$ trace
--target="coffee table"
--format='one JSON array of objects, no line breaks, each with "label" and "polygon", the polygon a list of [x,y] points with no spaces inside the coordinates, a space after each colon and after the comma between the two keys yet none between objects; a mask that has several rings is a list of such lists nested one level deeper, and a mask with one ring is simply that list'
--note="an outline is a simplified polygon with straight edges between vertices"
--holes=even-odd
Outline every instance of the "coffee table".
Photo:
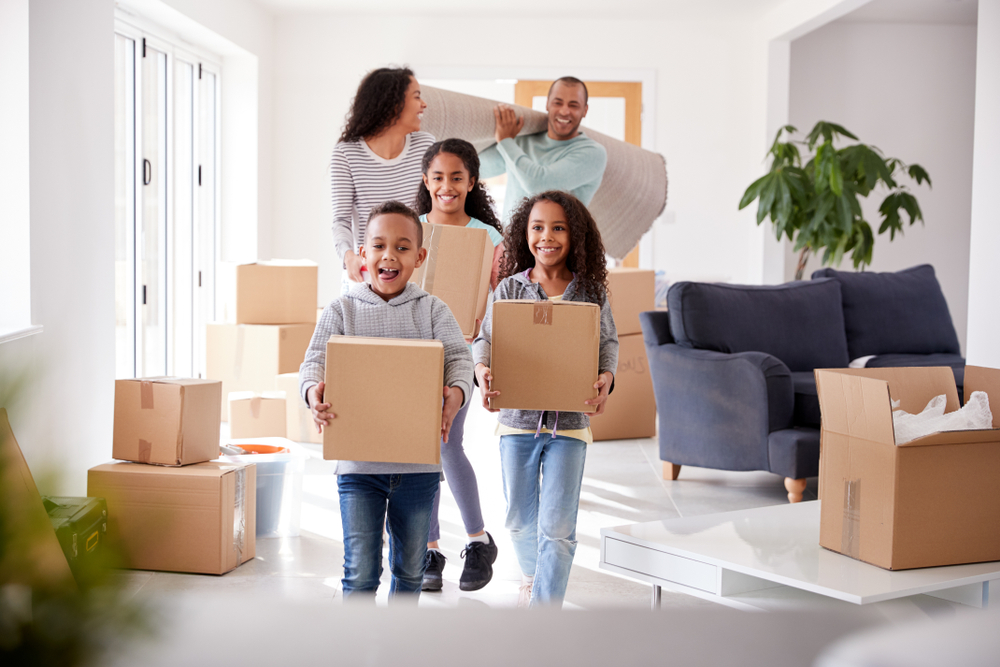
[{"label": "coffee table", "polygon": [[[1000,581],[1000,562],[993,562],[897,571],[889,571],[819,547],[820,500],[717,514],[642,523],[601,529],[601,568],[653,584],[652,607],[658,609],[662,586],[732,607],[744,609],[773,609],[807,605],[868,605],[923,594],[974,607],[988,607],[991,581]],[[1000,583],[993,583],[994,594],[999,594]]]}]

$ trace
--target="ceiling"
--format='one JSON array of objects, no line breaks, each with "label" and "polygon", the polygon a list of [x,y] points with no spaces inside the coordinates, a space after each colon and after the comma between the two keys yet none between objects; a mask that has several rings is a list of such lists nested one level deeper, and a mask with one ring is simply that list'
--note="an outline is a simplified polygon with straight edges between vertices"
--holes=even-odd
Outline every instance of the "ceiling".
[{"label": "ceiling", "polygon": [[874,0],[842,18],[841,22],[942,24],[977,25],[978,0]]}]

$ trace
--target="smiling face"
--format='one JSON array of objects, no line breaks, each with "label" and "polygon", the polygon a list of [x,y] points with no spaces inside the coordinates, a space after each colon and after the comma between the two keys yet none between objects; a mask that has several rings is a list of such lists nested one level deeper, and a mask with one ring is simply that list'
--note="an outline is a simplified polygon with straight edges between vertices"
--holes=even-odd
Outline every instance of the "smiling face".
[{"label": "smiling face", "polygon": [[472,190],[475,184],[461,158],[453,154],[443,152],[435,156],[423,177],[423,181],[429,192],[433,210],[448,214],[464,212],[466,197]]},{"label": "smiling face", "polygon": [[579,132],[579,127],[588,110],[585,90],[582,85],[568,84],[558,80],[553,86],[547,99],[546,108],[548,115],[548,137],[557,140],[567,140],[576,136]]},{"label": "smiling face", "polygon": [[375,216],[367,225],[365,242],[361,250],[361,256],[369,274],[373,291],[387,301],[403,291],[414,270],[421,265],[426,257],[426,250],[419,246],[418,225],[413,219],[405,215],[394,213],[389,213]]},{"label": "smiling face", "polygon": [[411,77],[410,82],[405,94],[405,101],[403,109],[394,124],[406,130],[408,133],[420,130],[423,113],[428,105],[422,100],[419,84],[415,78]]},{"label": "smiling face", "polygon": [[530,213],[527,228],[527,239],[530,252],[534,257],[537,265],[555,268],[565,264],[570,252],[570,233],[565,213],[561,205],[551,201],[543,200],[534,204]]}]

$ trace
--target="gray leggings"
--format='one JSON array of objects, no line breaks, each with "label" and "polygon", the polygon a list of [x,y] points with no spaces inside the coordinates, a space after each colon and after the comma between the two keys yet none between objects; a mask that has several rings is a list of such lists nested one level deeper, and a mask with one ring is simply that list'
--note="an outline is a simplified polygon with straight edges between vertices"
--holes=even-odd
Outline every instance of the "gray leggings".
[{"label": "gray leggings", "polygon": [[[442,442],[441,459],[446,481],[458,505],[467,534],[479,533],[484,527],[476,475],[464,451],[463,444],[465,420],[471,403],[471,399],[457,414],[453,422],[447,443]],[[438,517],[441,488],[440,486],[434,497],[428,542],[434,542],[440,539],[440,526]]]}]

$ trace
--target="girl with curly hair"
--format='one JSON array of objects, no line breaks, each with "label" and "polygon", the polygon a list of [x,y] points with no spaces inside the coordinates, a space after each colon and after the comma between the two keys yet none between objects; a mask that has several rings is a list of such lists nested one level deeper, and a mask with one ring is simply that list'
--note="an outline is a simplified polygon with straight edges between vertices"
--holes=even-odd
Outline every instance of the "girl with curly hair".
[{"label": "girl with curly hair", "polygon": [[370,72],[362,79],[346,119],[342,135],[334,148],[330,166],[333,208],[333,232],[336,251],[343,264],[342,293],[346,292],[352,283],[363,283],[363,264],[358,251],[363,242],[369,210],[385,201],[397,200],[411,206],[415,203],[417,191],[421,181],[421,158],[427,147],[434,143],[433,135],[420,131],[422,116],[427,104],[421,99],[420,86],[409,68],[379,68]]},{"label": "girl with curly hair", "polygon": [[[494,269],[490,284],[495,288],[497,271],[503,252],[502,228],[493,209],[493,201],[484,185],[479,181],[479,157],[473,145],[464,140],[452,138],[433,144],[424,154],[422,162],[423,180],[418,192],[416,209],[422,222],[482,229],[486,230],[494,246]],[[468,537],[468,543],[462,553],[465,562],[460,579],[460,589],[466,591],[479,590],[491,581],[498,550],[492,536],[485,530],[475,472],[463,448],[464,425],[470,403],[466,403],[455,417],[448,443],[442,442],[441,460],[447,482],[457,502]],[[446,558],[439,548],[440,530],[438,515],[440,496],[440,487],[433,503],[422,591],[441,591],[443,583],[442,576]]]},{"label": "girl with curly hair", "polygon": [[[496,433],[500,436],[500,450],[507,507],[506,521],[522,573],[520,606],[562,605],[576,548],[576,524],[587,444],[594,442],[586,413],[500,409]],[[598,227],[586,207],[572,194],[550,190],[526,199],[513,212],[504,237],[506,249],[493,301],[501,299],[586,301],[600,305],[599,377],[594,386],[599,396],[584,403],[595,407],[595,415],[602,414],[617,370],[618,339],[607,296],[605,253]],[[488,310],[473,348],[476,376],[485,409],[492,411],[488,399],[500,396],[491,386],[492,309]]]}]

